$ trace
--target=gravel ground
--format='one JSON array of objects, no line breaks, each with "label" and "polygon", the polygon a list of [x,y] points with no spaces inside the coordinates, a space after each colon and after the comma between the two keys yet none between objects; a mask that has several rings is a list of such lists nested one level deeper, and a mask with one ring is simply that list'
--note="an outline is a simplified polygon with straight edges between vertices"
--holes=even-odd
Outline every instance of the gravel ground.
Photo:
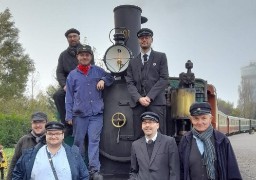
[{"label": "gravel ground", "polygon": [[244,134],[234,135],[229,137],[230,140],[237,158],[241,174],[242,174],[243,180],[256,180],[256,133],[252,134],[246,133],[242,133]]}]

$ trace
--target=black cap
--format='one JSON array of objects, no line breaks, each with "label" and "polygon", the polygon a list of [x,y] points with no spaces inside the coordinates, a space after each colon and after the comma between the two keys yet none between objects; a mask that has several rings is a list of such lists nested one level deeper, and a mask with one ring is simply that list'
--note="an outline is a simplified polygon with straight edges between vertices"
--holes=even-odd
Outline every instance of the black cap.
[{"label": "black cap", "polygon": [[84,52],[87,52],[91,54],[92,56],[93,54],[93,52],[91,46],[87,45],[83,45],[79,46],[77,50],[77,54]]},{"label": "black cap", "polygon": [[79,35],[80,35],[80,32],[76,29],[72,28],[70,29],[65,32],[65,35],[67,38],[70,33],[75,33]]},{"label": "black cap", "polygon": [[153,31],[147,28],[144,28],[140,29],[137,33],[137,37],[139,38],[143,36],[149,36],[153,37]]},{"label": "black cap", "polygon": [[64,130],[65,127],[64,124],[61,123],[56,121],[50,121],[52,122],[48,122],[45,126],[45,129],[49,131],[52,130]]},{"label": "black cap", "polygon": [[32,114],[31,117],[31,121],[45,121],[43,120],[48,121],[47,115],[45,113],[41,112],[36,112]]},{"label": "black cap", "polygon": [[145,113],[141,114],[141,116],[140,116],[142,121],[145,120],[152,120],[157,122],[158,123],[160,118],[159,117],[156,113],[152,112],[143,112]]},{"label": "black cap", "polygon": [[193,103],[190,107],[190,112],[191,116],[195,116],[207,114],[211,114],[211,107],[209,103],[207,102],[195,102],[197,103]]}]

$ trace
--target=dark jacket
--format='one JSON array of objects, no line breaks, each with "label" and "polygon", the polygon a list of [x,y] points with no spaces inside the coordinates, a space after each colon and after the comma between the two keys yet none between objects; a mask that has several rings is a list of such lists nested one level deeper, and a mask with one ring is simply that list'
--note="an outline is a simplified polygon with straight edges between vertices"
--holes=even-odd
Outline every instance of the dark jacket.
[{"label": "dark jacket", "polygon": [[[225,135],[220,132],[216,130],[214,130],[213,135],[214,133],[215,146],[216,150],[217,162],[217,168],[219,180],[242,180],[242,179],[236,159],[235,155],[229,140]],[[187,134],[183,136],[180,142],[179,146],[180,164],[181,180],[190,180],[189,165],[189,156],[191,149],[192,139],[193,137],[192,132],[188,132]]]},{"label": "dark jacket", "polygon": [[[167,88],[168,82],[168,67],[166,55],[163,53],[155,51],[152,50],[148,61],[149,68],[148,68],[146,73],[144,73],[148,75],[146,77],[143,81],[143,77],[142,70],[143,66],[141,58],[141,54],[140,54],[135,58],[130,61],[127,70],[126,80],[129,93],[131,94],[131,98],[130,105],[131,107],[135,107],[140,97],[147,95],[152,101],[151,105],[166,105],[165,90]],[[142,82],[144,86],[144,89],[142,89]],[[146,92],[143,91],[145,90]]]},{"label": "dark jacket", "polygon": [[[25,149],[31,148],[37,145],[36,138],[30,133],[20,138],[15,147],[15,151],[10,164],[7,176],[7,180],[11,180],[12,178],[12,173],[15,166],[18,160],[21,156],[22,155],[22,151]],[[45,144],[45,139],[44,138],[42,139],[43,141],[41,142]]]},{"label": "dark jacket", "polygon": [[[21,157],[18,161],[15,167],[13,172],[13,176],[12,180],[30,180],[31,176],[31,172],[33,168],[34,163],[38,150],[44,145],[40,143],[41,144],[39,144],[33,148],[28,149],[24,151]],[[88,180],[89,176],[88,171],[82,158],[79,152],[79,149],[75,146],[71,147],[63,143],[66,153],[70,167],[72,178],[72,180]]]},{"label": "dark jacket", "polygon": [[131,172],[129,180],[180,180],[179,174],[180,176],[179,167],[179,160],[178,149],[174,138],[158,133],[157,138],[155,142],[152,154],[150,160],[147,150],[145,136],[133,142],[132,146],[131,155]]},{"label": "dark jacket", "polygon": [[101,80],[105,81],[105,86],[110,86],[114,82],[114,78],[111,75],[101,68],[97,66],[92,65],[87,75],[85,75],[77,68],[71,71],[67,79],[66,100],[66,120],[70,120],[73,119],[73,116],[85,117],[99,114],[103,112],[104,107],[102,95],[102,91],[97,90],[97,83]]},{"label": "dark jacket", "polygon": [[56,70],[56,74],[57,80],[62,88],[66,85],[66,80],[69,73],[77,67],[78,63],[78,61],[76,57],[76,53],[75,48],[73,51],[72,48],[69,48],[65,50],[60,54],[58,61],[57,69]]}]

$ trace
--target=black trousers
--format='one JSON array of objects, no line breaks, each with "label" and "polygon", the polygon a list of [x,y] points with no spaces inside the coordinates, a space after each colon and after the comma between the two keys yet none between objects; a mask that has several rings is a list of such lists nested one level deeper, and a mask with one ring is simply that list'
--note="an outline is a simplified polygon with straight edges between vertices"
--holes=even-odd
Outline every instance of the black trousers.
[{"label": "black trousers", "polygon": [[65,98],[66,92],[61,88],[62,89],[58,89],[53,95],[53,97],[57,110],[58,111],[61,122],[66,126],[65,135],[65,136],[72,135],[72,126],[67,124],[66,125],[65,117],[66,113],[65,106]]},{"label": "black trousers", "polygon": [[66,112],[65,107],[65,98],[66,92],[62,89],[58,89],[53,95],[53,97],[57,110],[59,113],[59,115],[61,122],[65,124],[65,116]]},{"label": "black trousers", "polygon": [[141,114],[148,111],[153,112],[159,115],[160,119],[159,124],[159,130],[162,134],[166,134],[166,106],[164,105],[150,105],[147,107],[142,106],[140,105],[135,106],[137,107],[132,108],[133,112],[133,122],[134,136],[135,140],[140,138],[140,137],[144,136],[144,134],[142,130],[142,123],[140,118]]},{"label": "black trousers", "polygon": [[1,180],[4,180],[4,168],[2,167],[0,168],[1,174]]}]

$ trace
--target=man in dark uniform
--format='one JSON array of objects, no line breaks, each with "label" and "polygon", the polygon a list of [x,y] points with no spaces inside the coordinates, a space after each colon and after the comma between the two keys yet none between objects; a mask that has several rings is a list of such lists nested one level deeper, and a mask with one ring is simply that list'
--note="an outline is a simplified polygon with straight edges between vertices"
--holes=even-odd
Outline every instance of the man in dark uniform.
[{"label": "man in dark uniform", "polygon": [[178,149],[174,138],[164,135],[158,132],[157,131],[159,127],[159,116],[152,112],[146,112],[141,115],[140,119],[142,122],[142,129],[144,132],[145,136],[133,142],[132,146],[131,155],[131,171],[129,180],[180,180],[179,158]]},{"label": "man in dark uniform", "polygon": [[180,171],[181,175],[180,176],[181,180],[199,180],[197,179],[206,180],[229,180],[233,179],[240,180],[242,179],[240,173],[236,159],[236,158],[229,140],[225,135],[218,131],[213,129],[211,122],[212,121],[211,108],[210,104],[206,102],[197,102],[192,104],[190,108],[191,120],[193,126],[192,130],[183,136],[179,144],[180,163],[181,167]]},{"label": "man in dark uniform", "polygon": [[165,89],[167,88],[168,82],[168,68],[166,55],[163,53],[155,51],[150,47],[153,41],[153,31],[147,28],[142,28],[137,34],[138,39],[141,49],[141,53],[136,57],[130,61],[127,71],[126,79],[128,90],[131,95],[130,105],[133,111],[134,135],[137,140],[142,134],[142,130],[137,127],[141,127],[140,115],[146,111],[150,111],[154,112],[160,116],[160,132],[164,134],[166,133],[165,125],[166,107]]},{"label": "man in dark uniform", "polygon": [[[65,32],[65,36],[67,39],[69,46],[69,47],[60,54],[58,61],[57,69],[56,71],[57,81],[59,82],[60,88],[60,89],[55,92],[53,96],[54,101],[60,117],[62,123],[65,124],[65,113],[66,115],[65,106],[66,85],[66,80],[68,75],[71,71],[77,67],[78,63],[76,56],[77,49],[80,45],[80,32],[77,30],[73,28],[70,29]],[[67,134],[69,134],[68,130],[67,129]]]}]

